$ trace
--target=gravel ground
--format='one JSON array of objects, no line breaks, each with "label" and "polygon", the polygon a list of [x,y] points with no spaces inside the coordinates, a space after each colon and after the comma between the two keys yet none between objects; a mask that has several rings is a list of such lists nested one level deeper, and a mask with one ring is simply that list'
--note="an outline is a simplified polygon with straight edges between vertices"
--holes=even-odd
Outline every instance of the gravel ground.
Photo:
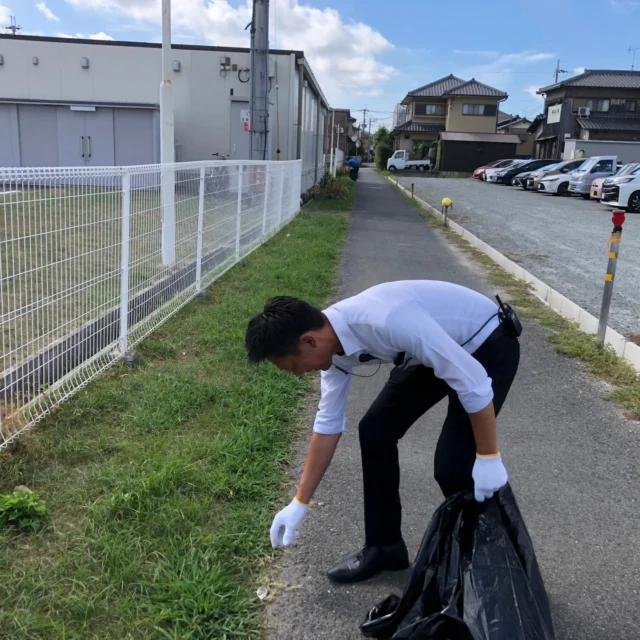
[{"label": "gravel ground", "polygon": [[[416,195],[439,209],[442,197],[449,196],[454,203],[453,217],[464,227],[579,305],[595,315],[599,315],[607,258],[606,243],[612,229],[610,208],[597,202],[574,197],[564,198],[529,192],[516,188],[484,183],[473,179],[459,180],[417,177],[400,178],[400,183],[409,189],[414,182]],[[609,324],[625,335],[640,333],[640,215],[628,214],[623,233]]]}]

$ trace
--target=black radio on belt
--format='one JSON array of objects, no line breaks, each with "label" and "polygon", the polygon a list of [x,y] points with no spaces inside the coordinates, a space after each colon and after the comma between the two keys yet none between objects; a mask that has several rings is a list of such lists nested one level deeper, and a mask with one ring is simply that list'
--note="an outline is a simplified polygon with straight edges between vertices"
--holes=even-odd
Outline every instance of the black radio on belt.
[{"label": "black radio on belt", "polygon": [[510,305],[503,303],[498,295],[496,295],[499,307],[498,316],[501,326],[510,334],[515,337],[519,337],[522,332],[522,325],[516,313]]}]

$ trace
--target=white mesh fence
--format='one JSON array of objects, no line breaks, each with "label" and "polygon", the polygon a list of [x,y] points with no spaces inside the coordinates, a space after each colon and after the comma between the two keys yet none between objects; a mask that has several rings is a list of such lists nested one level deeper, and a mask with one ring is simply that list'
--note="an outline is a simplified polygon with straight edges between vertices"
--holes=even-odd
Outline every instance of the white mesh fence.
[{"label": "white mesh fence", "polygon": [[122,356],[205,287],[289,222],[299,210],[301,187],[301,162],[212,161],[130,167],[0,168],[0,319],[2,334],[2,354],[0,388],[0,449]]}]

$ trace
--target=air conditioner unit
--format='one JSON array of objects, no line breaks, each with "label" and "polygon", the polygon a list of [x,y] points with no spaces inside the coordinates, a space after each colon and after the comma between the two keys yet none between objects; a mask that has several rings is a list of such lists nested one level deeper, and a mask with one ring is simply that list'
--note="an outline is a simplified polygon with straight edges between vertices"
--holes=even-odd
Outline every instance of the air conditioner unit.
[{"label": "air conditioner unit", "polygon": [[577,111],[578,116],[586,117],[590,116],[590,109],[587,107],[579,107]]}]

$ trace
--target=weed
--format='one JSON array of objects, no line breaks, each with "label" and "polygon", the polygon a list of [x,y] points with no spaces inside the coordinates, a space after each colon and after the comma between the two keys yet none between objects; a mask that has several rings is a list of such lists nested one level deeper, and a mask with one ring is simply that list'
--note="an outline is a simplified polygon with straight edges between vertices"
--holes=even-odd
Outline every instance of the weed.
[{"label": "weed", "polygon": [[45,503],[38,498],[38,493],[27,490],[20,489],[8,494],[0,495],[0,529],[8,529],[31,533],[38,531],[43,525],[47,516],[47,511]]}]

